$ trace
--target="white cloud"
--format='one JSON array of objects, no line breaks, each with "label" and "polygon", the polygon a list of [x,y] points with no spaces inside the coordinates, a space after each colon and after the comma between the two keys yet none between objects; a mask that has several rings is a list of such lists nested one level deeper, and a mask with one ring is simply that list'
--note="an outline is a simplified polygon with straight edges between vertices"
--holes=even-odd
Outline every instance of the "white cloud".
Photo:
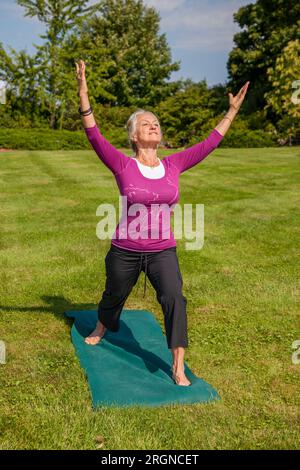
[{"label": "white cloud", "polygon": [[147,5],[155,6],[161,14],[161,31],[166,33],[171,39],[171,46],[180,49],[190,50],[201,49],[216,51],[226,51],[233,46],[233,34],[238,31],[238,27],[233,20],[233,13],[243,4],[251,3],[251,0],[200,0],[145,0]]}]

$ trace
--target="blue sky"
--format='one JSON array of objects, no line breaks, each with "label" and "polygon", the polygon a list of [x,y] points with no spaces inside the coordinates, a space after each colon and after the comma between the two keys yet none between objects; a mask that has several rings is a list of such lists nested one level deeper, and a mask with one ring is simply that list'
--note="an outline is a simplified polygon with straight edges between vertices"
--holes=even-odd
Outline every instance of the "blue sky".
[{"label": "blue sky", "polygon": [[[219,83],[224,83],[227,78],[226,64],[229,53],[233,46],[232,38],[235,32],[239,31],[238,27],[233,21],[233,14],[239,7],[253,2],[253,0],[143,0],[146,5],[155,7],[161,16],[161,33],[166,33],[168,43],[171,48],[173,60],[181,60],[181,70],[172,74],[171,79],[188,78],[199,81],[205,78],[209,86]],[[34,53],[33,43],[41,44],[42,40],[38,35],[43,33],[43,25],[36,19],[23,16],[24,9],[13,0],[0,0],[0,40],[6,49],[9,45],[18,50],[25,49],[30,53]],[[92,4],[96,0],[91,0]]]}]

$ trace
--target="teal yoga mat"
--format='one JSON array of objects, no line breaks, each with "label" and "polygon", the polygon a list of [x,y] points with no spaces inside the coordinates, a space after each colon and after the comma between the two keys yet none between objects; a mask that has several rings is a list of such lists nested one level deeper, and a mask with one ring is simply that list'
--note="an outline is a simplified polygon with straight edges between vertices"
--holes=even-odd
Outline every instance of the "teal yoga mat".
[{"label": "teal yoga mat", "polygon": [[185,371],[187,378],[192,382],[191,386],[177,386],[172,378],[172,353],[167,346],[166,338],[159,324],[152,313],[144,310],[127,310],[123,309],[120,321],[120,330],[116,333],[107,330],[100,343],[94,346],[86,344],[84,340],[95,327],[97,320],[97,311],[91,310],[64,312],[69,317],[73,317],[74,321],[71,331],[72,341],[81,365],[87,376],[94,407],[103,406],[110,406],[123,407],[136,405],[152,407],[178,403],[186,404],[204,402],[221,398],[212,386],[200,378],[196,377],[185,363]]}]

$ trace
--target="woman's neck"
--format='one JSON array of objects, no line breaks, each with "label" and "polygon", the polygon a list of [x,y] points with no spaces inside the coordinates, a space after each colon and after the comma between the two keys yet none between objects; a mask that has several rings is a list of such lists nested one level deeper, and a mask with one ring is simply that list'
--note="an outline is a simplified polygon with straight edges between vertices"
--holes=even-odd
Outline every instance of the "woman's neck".
[{"label": "woman's neck", "polygon": [[150,166],[153,165],[157,164],[159,161],[157,154],[157,149],[153,148],[139,148],[136,154],[136,157],[140,162]]}]

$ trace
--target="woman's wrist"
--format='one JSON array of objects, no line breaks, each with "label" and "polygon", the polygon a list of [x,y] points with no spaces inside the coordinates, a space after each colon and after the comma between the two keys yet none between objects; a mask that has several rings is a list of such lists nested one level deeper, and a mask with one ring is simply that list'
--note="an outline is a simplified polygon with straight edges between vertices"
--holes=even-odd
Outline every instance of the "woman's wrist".
[{"label": "woman's wrist", "polygon": [[228,117],[232,122],[233,120],[236,116],[238,114],[238,110],[236,108],[232,107],[231,106],[227,112],[224,117]]},{"label": "woman's wrist", "polygon": [[234,116],[238,114],[239,109],[232,105],[231,105],[228,110],[227,113],[230,117],[230,115]]},{"label": "woman's wrist", "polygon": [[230,127],[238,111],[235,107],[230,106],[229,110],[228,111],[222,118],[218,125],[215,128],[220,134],[224,136],[226,134]]}]

